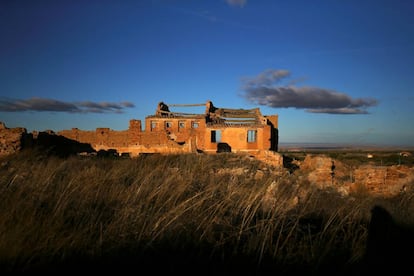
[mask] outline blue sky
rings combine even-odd
[[[25,127],[28,131],[59,130],[75,127],[86,130],[93,130],[98,127],[108,127],[115,130],[127,130],[130,119],[144,119],[155,112],[158,102],[163,101],[168,104],[185,104],[204,103],[209,99],[218,107],[249,109],[259,107],[264,115],[278,114],[280,143],[334,143],[414,146],[414,0],[357,0],[338,1],[322,0],[306,1],[226,0],[192,1],[188,0],[92,1],[5,1],[0,3],[0,119],[9,127]],[[195,112],[205,112],[203,107]]]

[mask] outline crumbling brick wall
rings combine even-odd
[[[21,150],[23,147],[31,144],[31,135],[28,134],[26,129],[21,127],[13,128],[7,128],[3,122],[0,122],[0,156],[3,156],[15,153]]]
[[[122,153],[126,152],[134,154],[156,152],[164,153],[177,152],[193,152],[197,151],[214,152],[219,152],[220,145],[226,145],[230,151],[237,152],[268,150],[277,150],[277,115],[262,116],[258,108],[249,110],[237,109],[222,109],[214,107],[211,101],[207,101],[205,114],[191,114],[171,112],[166,104],[160,102],[155,115],[147,116],[145,120],[145,129],[144,131],[140,120],[130,120],[128,130],[115,131],[109,128],[101,127],[92,131],[75,128],[60,131],[56,135],[81,143],[87,143],[97,151],[110,149]],[[254,139],[249,141],[248,137],[254,131]],[[217,139],[212,137],[217,133]]]
[[[404,166],[378,166],[366,165],[360,167],[356,169],[354,173],[355,177],[355,183],[361,183],[367,188],[368,192],[375,194],[388,195],[393,195],[397,194],[406,186],[414,182],[414,169]]]
[[[168,132],[163,126],[157,131],[142,131],[141,120],[130,120],[129,128],[127,130],[117,131],[107,128],[98,128],[94,131],[86,131],[75,128],[58,132],[58,134],[73,140],[84,143],[89,143],[96,151],[114,149],[120,154],[126,152],[132,154],[133,156],[142,153],[164,153],[183,152],[191,150],[189,146],[182,146],[186,143],[177,143],[170,137]],[[180,138],[184,140],[187,139],[191,135],[187,133]]]

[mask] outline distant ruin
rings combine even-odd
[[[81,130],[77,128],[55,132],[51,130],[40,132],[27,133],[26,128],[7,128],[4,123],[0,123],[0,156],[7,155],[17,152],[24,148],[29,148],[35,146],[41,146],[45,148],[52,148],[63,156],[73,153],[84,154],[105,152],[117,155],[134,157],[143,154],[159,153],[164,154],[197,153],[218,153],[222,152],[245,153],[277,166],[283,166],[282,156],[278,152],[278,115],[263,116],[259,108],[249,109],[216,108],[210,100],[203,104],[182,104],[168,105],[163,102],[159,102],[154,115],[150,115],[145,118],[145,129],[143,129],[141,120],[134,119],[130,120],[128,129],[119,131],[104,127],[100,127],[93,130]],[[186,107],[205,106],[205,112],[196,114],[170,111],[170,107]]]
[[[179,153],[202,152],[208,153],[227,152],[244,152],[254,155],[260,155],[264,151],[278,152],[278,115],[263,116],[258,108],[248,109],[216,108],[210,100],[203,104],[190,104],[168,105],[163,102],[159,103],[154,115],[146,116],[145,121],[145,127],[143,131],[141,120],[130,120],[128,130],[117,131],[106,128],[98,128],[94,131],[86,131],[76,128],[60,131],[57,134],[76,141],[90,144],[96,151],[103,150],[115,150],[120,154],[126,153],[133,157],[143,153]],[[169,111],[171,107],[178,106],[185,107],[206,105],[205,114],[195,114]]]

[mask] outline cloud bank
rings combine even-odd
[[[377,100],[370,98],[353,98],[345,94],[329,89],[305,86],[300,87],[295,85],[282,85],[281,82],[291,75],[288,70],[275,70],[271,69],[265,71],[253,78],[247,78],[243,80],[244,83],[243,88],[244,92],[243,96],[249,101],[255,104],[277,108],[291,108],[304,109],[308,112],[313,113],[344,114],[368,114],[367,108],[377,105]]]
[[[130,102],[113,103],[109,102],[93,102],[89,101],[77,102],[69,102],[59,101],[54,99],[34,97],[29,99],[0,99],[0,112],[20,112],[24,111],[53,112],[82,113],[123,113],[124,108],[129,108],[134,107],[134,104]]]

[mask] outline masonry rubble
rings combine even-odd
[[[26,145],[26,146],[31,142],[30,136],[25,128],[19,127],[13,128],[9,128],[2,122],[0,122],[0,156],[10,155],[19,151]]]
[[[307,180],[318,188],[334,188],[341,194],[346,195],[362,187],[370,194],[384,196],[395,196],[402,192],[414,183],[414,168],[400,165],[386,166],[377,166],[368,164],[359,166],[355,168],[348,167],[339,161],[324,155],[316,155],[308,154],[303,161],[299,163],[301,173],[304,174]]]

